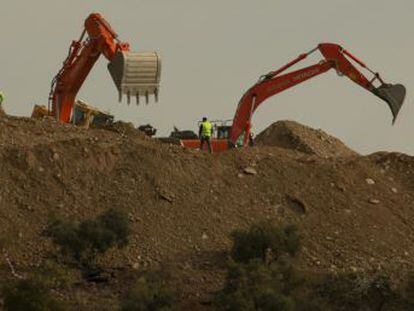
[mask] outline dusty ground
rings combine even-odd
[[[55,247],[42,234],[50,214],[77,219],[91,218],[111,207],[124,209],[128,213],[133,229],[132,241],[126,249],[110,251],[102,260],[102,266],[123,271],[110,284],[98,285],[82,284],[62,296],[76,308],[99,310],[113,309],[117,296],[124,291],[128,271],[162,267],[169,269],[184,308],[205,308],[211,293],[222,286],[226,258],[231,245],[229,235],[234,229],[245,228],[254,223],[266,220],[297,224],[302,236],[301,267],[315,271],[384,271],[391,274],[396,281],[414,267],[414,178],[414,158],[403,154],[382,152],[366,156],[359,155],[331,136],[293,122],[279,122],[258,136],[256,147],[212,155],[163,144],[145,137],[127,125],[119,125],[111,129],[82,129],[60,124],[50,119],[40,120],[0,116],[0,243],[18,272],[24,273],[48,258]],[[2,278],[11,277],[4,256],[0,258]]]

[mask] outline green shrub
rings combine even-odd
[[[67,266],[58,264],[56,261],[46,260],[35,270],[34,274],[37,279],[48,288],[60,289],[65,290],[70,287],[73,283],[77,281],[76,271],[70,270]]]
[[[266,256],[266,252],[270,251],[275,260],[281,255],[286,253],[292,256],[296,255],[300,248],[299,235],[295,226],[288,226],[282,227],[267,223],[255,224],[247,231],[236,231],[232,233],[233,243],[233,247],[231,253],[233,259],[238,262],[247,263],[253,259],[260,259],[264,261]]]
[[[401,295],[407,303],[408,304],[414,309],[414,272],[412,272],[408,274],[404,283],[400,291],[401,293]]]
[[[72,256],[78,262],[89,264],[93,262],[97,254],[105,253],[108,249],[114,246],[121,247],[126,246],[131,231],[127,215],[122,210],[116,209],[110,209],[95,219],[86,220],[80,223],[75,221],[55,220],[49,223],[46,233],[61,249],[64,254]]]
[[[5,310],[16,311],[16,310],[35,311],[55,311],[64,310],[63,304],[58,301],[51,295],[46,283],[41,280],[41,278],[33,277],[32,278],[19,280],[9,284],[3,288],[2,293],[4,300],[4,306]]]
[[[264,264],[260,259],[255,259],[246,264],[242,263],[230,262],[226,284],[223,290],[219,291],[216,295],[215,300],[215,306],[221,310],[278,310],[282,311],[299,310],[323,310],[314,303],[311,296],[304,297],[306,292],[304,289],[304,279],[294,268],[290,263],[280,260],[269,265]]]
[[[237,231],[232,234],[233,246],[231,253],[232,259],[229,264],[227,277],[224,288],[215,294],[214,304],[218,310],[250,310],[311,311],[330,310],[341,311],[354,310],[358,311],[375,310],[414,310],[414,274],[410,275],[401,288],[393,288],[389,277],[383,274],[369,275],[365,273],[320,274],[299,272],[295,267],[296,258],[300,245],[299,237],[296,227],[292,226],[279,227],[266,223],[253,225],[248,231]],[[269,251],[273,260],[268,260]]]
[[[166,281],[163,277],[157,274],[147,274],[139,278],[133,287],[128,292],[125,298],[121,302],[121,311],[139,311],[172,310],[172,305],[175,300],[175,293],[171,290]]]
[[[218,310],[248,310],[313,311],[325,310],[324,305],[308,288],[307,279],[294,268],[294,259],[300,248],[300,240],[296,226],[277,226],[270,223],[261,223],[252,226],[248,231],[236,231],[232,233],[233,243],[231,254],[232,259],[229,263],[227,279],[224,288],[216,294],[214,302]]]
[[[80,227],[79,223],[73,221],[67,220],[62,220],[58,219],[50,222],[46,231],[46,235],[52,238],[53,242],[60,246],[62,252],[66,255],[72,255],[78,260],[80,260],[81,255],[85,249],[85,242],[80,233],[79,227]]]
[[[127,245],[129,241],[128,239],[131,232],[130,223],[127,214],[121,210],[117,209],[109,209],[107,212],[98,217],[98,221],[103,227],[108,229],[111,233],[113,240],[117,246],[122,247]]]
[[[314,284],[314,295],[318,297],[329,305],[332,310],[388,310],[388,305],[402,302],[401,298],[391,287],[391,283],[389,277],[382,275],[369,276],[363,273],[343,273],[338,275],[326,275]]]
[[[68,270],[67,267],[59,265],[53,261],[45,261],[38,267],[32,269],[32,273],[26,279],[19,279],[7,280],[7,283],[1,287],[1,292],[4,299],[5,310],[64,310],[63,304],[54,298],[51,289],[65,291],[72,285],[75,280],[72,271]]]

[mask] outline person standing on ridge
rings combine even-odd
[[[3,92],[1,90],[0,92],[0,107],[2,105],[2,101],[3,102],[5,97]]]
[[[5,113],[3,109],[3,108],[2,104],[5,98],[5,96],[3,92],[1,90],[0,93],[0,115],[4,115]]]
[[[205,143],[207,143],[208,147],[210,153],[213,153],[213,151],[211,143],[211,138],[213,130],[213,128],[212,124],[208,121],[206,117],[203,117],[202,122],[200,125],[199,130],[200,146],[200,150],[202,150]]]

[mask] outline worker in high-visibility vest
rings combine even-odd
[[[4,102],[5,96],[4,94],[1,90],[0,92],[0,105],[1,107],[3,100]]]
[[[4,102],[5,96],[3,92],[1,90],[0,92],[0,115],[5,115],[5,113],[3,109],[2,103]]]
[[[207,143],[208,147],[210,153],[213,153],[213,147],[212,149],[211,139],[213,131],[213,127],[211,123],[208,121],[206,117],[203,117],[202,122],[200,125],[199,131],[200,145],[200,150],[202,150],[205,143]]]

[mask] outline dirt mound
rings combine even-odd
[[[316,130],[293,121],[278,121],[268,127],[255,137],[255,143],[260,146],[272,146],[299,151],[304,153],[326,158],[329,157],[341,157],[354,156],[357,154],[338,139],[325,133],[323,130]]]
[[[56,122],[52,119],[34,120],[26,118],[1,117],[0,125],[0,248],[4,248],[19,274],[29,270],[57,250],[43,234],[50,214],[81,220],[93,217],[110,208],[120,208],[128,213],[133,231],[131,242],[125,249],[111,251],[102,258],[101,265],[108,268],[118,267],[127,271],[168,267],[184,308],[199,308],[223,283],[225,275],[225,261],[231,245],[230,234],[233,230],[246,228],[255,223],[269,220],[281,223],[292,223],[298,225],[303,241],[300,263],[302,268],[314,271],[350,271],[387,272],[396,279],[414,267],[412,236],[414,232],[414,186],[411,173],[414,167],[414,157],[384,153],[360,157],[337,140],[323,133],[292,122],[279,122],[270,128],[277,134],[276,147],[264,146],[234,150],[219,154],[210,154],[161,143],[147,137],[126,124],[119,124],[112,128],[87,130]],[[119,294],[125,291],[124,280],[115,278],[112,283],[93,288],[89,285],[75,286],[62,296],[77,309],[98,309],[104,302],[110,310]],[[0,256],[0,278],[10,277],[10,271],[4,258]],[[265,131],[257,139],[265,142]]]

